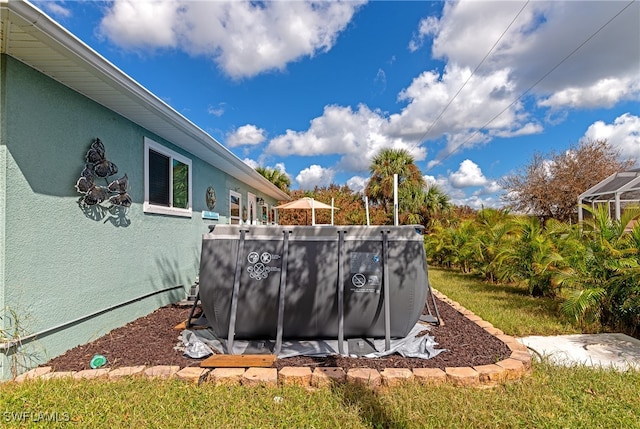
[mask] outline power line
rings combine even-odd
[[[412,146],[410,150],[414,149],[428,134],[457,97],[463,89],[490,55],[508,31],[527,6],[531,0],[527,0],[526,2],[502,33],[499,38],[495,41],[493,45],[473,71],[462,85],[431,124],[427,130],[423,135],[418,141],[417,143]]]
[[[631,0],[627,5],[601,26],[585,40],[568,54],[558,63],[542,76],[502,110],[498,113],[466,139],[452,148],[452,150],[439,160],[440,163],[456,153],[458,149],[466,144],[490,124],[527,94],[536,86],[573,55],[593,38],[635,2],[637,0]],[[428,172],[434,166],[427,168]]]

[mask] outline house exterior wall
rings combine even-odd
[[[5,242],[0,251],[0,302],[22,315],[26,334],[35,333],[147,294],[182,284],[184,288],[156,294],[41,337],[25,346],[39,357],[31,364],[39,364],[75,346],[92,340],[111,330],[167,304],[182,299],[198,273],[202,234],[208,231],[208,224],[227,222],[229,188],[241,192],[244,200],[247,192],[256,192],[239,181],[113,112],[10,57],[2,55],[2,81],[0,169],[0,232]],[[191,218],[144,213],[144,140],[145,136],[192,160],[193,214]],[[129,209],[116,208],[113,212],[80,205],[81,196],[74,187],[85,163],[84,156],[96,136],[105,144],[107,158],[117,165],[119,171],[110,180],[127,174],[132,205]],[[206,209],[205,193],[208,186],[213,186],[217,195],[216,211],[221,214],[218,222],[202,219],[201,212]],[[3,366],[4,378],[7,374],[6,361]]]
[[[5,239],[6,235],[5,220],[6,192],[6,157],[5,134],[4,97],[4,74],[5,62],[0,54],[0,313],[5,306],[4,301],[5,267]],[[3,359],[4,357],[0,355],[0,380],[2,377],[2,369],[5,365]],[[0,331],[4,331],[6,322],[3,318],[0,322]]]

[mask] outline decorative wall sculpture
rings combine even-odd
[[[81,175],[76,184],[76,190],[85,196],[81,199],[83,205],[92,206],[106,202],[110,203],[112,208],[114,206],[131,207],[132,202],[131,198],[127,192],[128,182],[128,178],[126,174],[120,178],[109,182],[109,176],[117,174],[118,170],[117,166],[106,158],[106,153],[104,145],[97,137],[90,147],[85,157],[86,163]],[[96,183],[96,179],[104,179],[106,187]]]
[[[207,207],[210,211],[214,210],[216,203],[216,196],[214,188],[211,186],[209,186],[206,191],[206,195],[205,198]]]

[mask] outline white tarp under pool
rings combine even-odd
[[[406,357],[429,359],[436,356],[446,350],[434,348],[437,344],[432,336],[421,334],[430,327],[417,322],[406,337],[390,340],[390,349],[385,351],[385,339],[359,339],[345,340],[343,350],[350,350],[348,355],[352,357],[360,357],[373,358],[396,354]],[[184,347],[184,355],[191,358],[200,359],[215,353],[230,354],[226,346],[226,341],[218,339],[210,329],[187,330],[182,330],[182,340]],[[284,340],[277,358],[285,358],[299,356],[324,357],[339,354],[338,340],[334,339],[326,340]],[[275,341],[265,340],[235,340],[233,344],[233,354],[270,354],[274,349]],[[363,355],[362,350],[371,350]],[[360,351],[353,354],[353,349]]]

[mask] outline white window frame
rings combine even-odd
[[[237,224],[242,224],[242,194],[238,192],[231,190],[229,190],[228,202],[229,204],[229,223],[233,225],[233,220],[237,220]],[[231,213],[231,197],[237,197],[238,199],[238,216],[232,216]]]
[[[143,206],[143,211],[147,213],[151,213],[187,217],[192,217],[192,189],[193,185],[192,178],[192,163],[191,159],[185,157],[144,136],[144,174],[145,186],[144,188],[145,198]],[[184,208],[170,207],[155,205],[149,202],[149,150],[159,153],[170,158],[170,166],[172,166],[174,159],[188,166],[188,207]],[[173,204],[173,170],[171,167],[169,170],[169,181],[170,185],[169,192],[169,196],[170,204]]]
[[[251,192],[247,192],[247,219],[246,223],[255,225],[258,224],[257,196]]]
[[[259,211],[258,214],[258,224],[267,225],[270,223],[269,220],[271,209],[271,208],[267,203],[263,203],[263,204],[258,206]],[[262,216],[265,209],[266,211],[266,219]]]

